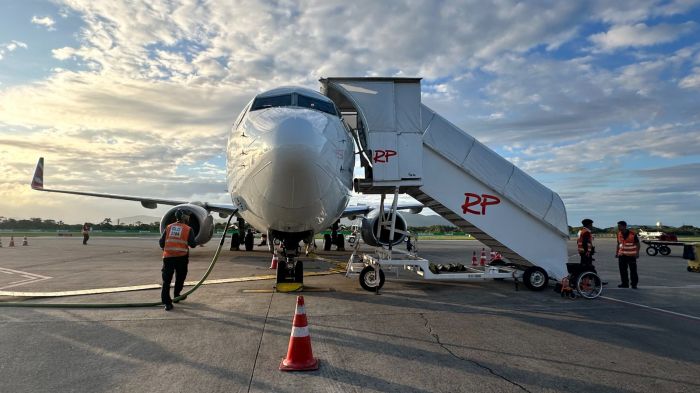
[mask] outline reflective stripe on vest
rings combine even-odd
[[[636,257],[638,252],[638,248],[634,241],[635,237],[635,232],[630,231],[625,239],[622,232],[618,232],[617,238],[618,244],[618,256],[629,256]]]
[[[163,251],[163,258],[170,257],[179,257],[188,255],[188,242],[187,242],[191,228],[184,224],[176,222],[167,226],[166,229],[166,234],[165,243]]]
[[[592,251],[593,245],[593,235],[589,229],[584,227],[579,231],[577,241],[578,251],[581,255],[582,254],[586,252]],[[583,236],[586,232],[590,235],[589,237],[589,241],[587,245],[588,249],[584,249],[583,246]]]

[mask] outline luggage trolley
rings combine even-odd
[[[651,256],[655,256],[658,254],[665,256],[671,255],[671,246],[680,246],[682,247],[686,245],[686,243],[675,241],[668,241],[646,240],[640,241],[646,245],[647,245],[646,251],[647,255]]]

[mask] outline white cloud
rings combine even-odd
[[[620,24],[629,24],[645,20],[654,17],[666,17],[681,14],[699,6],[696,0],[619,0],[612,1],[606,0],[593,0],[588,3],[591,4],[591,13],[593,17],[607,23]]]
[[[599,50],[606,51],[610,51],[621,48],[650,46],[660,44],[672,42],[682,35],[687,34],[696,30],[697,24],[693,22],[687,22],[679,25],[663,24],[649,26],[643,23],[639,23],[632,25],[621,25],[613,26],[608,32],[593,34],[589,39],[596,45]]]
[[[31,20],[31,23],[46,27],[49,30],[55,30],[54,26],[55,22],[52,18],[48,16],[40,17],[34,15]]]
[[[13,40],[9,43],[5,45],[6,49],[9,51],[13,51],[18,48],[22,48],[27,49],[27,44],[23,42]]]
[[[53,49],[52,52],[52,56],[57,59],[60,60],[66,60],[74,56],[76,52],[77,51],[73,48],[69,47],[62,47],[64,48]]]
[[[27,49],[28,45],[26,43],[19,41],[13,40],[8,43],[0,43],[0,59],[1,61],[4,57],[6,53],[12,52],[19,48]]]
[[[680,80],[679,85],[682,88],[688,89],[695,88],[700,88],[700,67],[693,67],[693,73],[687,76]]]

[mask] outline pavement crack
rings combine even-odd
[[[260,352],[260,350],[264,336],[265,331],[267,324],[268,319],[270,310],[274,295],[274,290],[271,294],[270,299],[266,313],[264,321],[263,328],[258,346],[255,356],[254,364],[252,368],[247,391],[248,393],[250,392],[258,359]]]
[[[526,392],[531,393],[530,391],[520,384],[498,373],[493,369],[479,362],[472,359],[462,357],[453,352],[447,345],[442,342],[438,334],[434,330],[424,313],[419,313],[419,316],[423,319],[425,327],[429,334],[429,335],[433,337],[435,342],[443,349],[456,359],[470,363],[509,383],[521,389]]]

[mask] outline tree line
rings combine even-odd
[[[26,230],[69,231],[81,231],[83,224],[68,224],[61,220],[43,219],[35,217],[28,219],[19,219],[8,218],[0,216],[0,229]],[[137,222],[130,224],[113,224],[111,218],[106,218],[98,223],[87,222],[93,230],[124,230],[155,231],[159,230],[159,222],[147,223]]]
[[[679,227],[661,226],[663,227],[647,226],[631,226],[630,228],[634,231],[642,229],[648,232],[662,232],[679,236],[700,236],[700,228],[690,225],[684,225]],[[593,227],[591,232],[594,234],[617,234],[618,230],[616,225],[615,227],[601,228]],[[570,233],[577,233],[582,227],[573,227],[569,226]]]
[[[81,231],[84,224],[68,224],[60,220],[35,218],[25,219],[16,219],[0,216],[0,229],[11,230],[32,230],[55,231]],[[158,232],[160,229],[160,222],[145,223],[138,221],[128,224],[119,223],[114,225],[111,218],[104,218],[101,222],[97,223],[88,222],[88,224],[93,230],[104,231],[141,231]],[[222,222],[215,223],[215,230],[223,230],[226,224]]]

